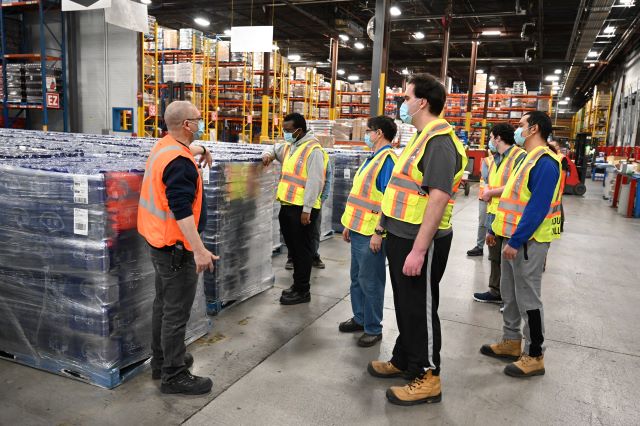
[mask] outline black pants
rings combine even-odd
[[[492,295],[500,297],[501,295],[500,290],[501,268],[502,244],[503,238],[497,235],[495,237],[496,243],[493,247],[489,247],[489,254],[488,258],[491,263],[490,275],[489,282],[489,290]]]
[[[438,312],[439,300],[439,283],[445,271],[453,235],[452,234],[434,240],[426,255],[420,277],[410,277],[403,274],[402,270],[407,256],[412,249],[414,241],[389,234],[387,242],[387,255],[394,299],[397,324],[400,333],[396,341],[391,362],[398,368],[416,375],[421,374],[428,369],[432,369],[435,376],[440,374],[441,329]]]
[[[184,358],[186,350],[185,341],[186,328],[190,315],[196,292],[198,278],[193,253],[185,250],[181,269],[172,271],[172,252],[151,248],[151,258],[156,273],[155,280],[156,295],[153,306],[152,327],[152,342],[151,347],[153,355],[152,368],[162,368],[162,381],[166,382],[186,369]]]
[[[323,210],[319,209],[319,213],[317,217],[313,231],[314,231],[314,241],[313,260],[317,260],[320,259],[319,251],[320,237],[321,229],[322,215],[322,211]],[[292,259],[291,251],[288,254],[288,260]]]
[[[319,209],[312,209],[311,216],[311,224],[303,226],[301,222],[302,206],[298,206],[282,205],[279,214],[279,221],[281,230],[291,258],[293,259],[294,269],[293,277],[294,281],[294,290],[302,292],[307,292],[310,288],[310,278],[315,247],[314,235],[316,223],[318,219],[319,213]]]

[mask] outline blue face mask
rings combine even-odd
[[[295,141],[295,137],[294,139],[293,133],[287,132],[283,132],[284,136],[285,142],[290,143],[296,142]]]
[[[522,134],[523,133],[523,129],[524,128],[520,127],[515,131],[514,135],[515,143],[520,147],[524,146],[526,139]]]
[[[367,146],[371,149],[373,149],[374,145],[374,142],[371,141],[371,137],[369,132],[367,132],[364,137],[364,141]]]
[[[193,131],[194,140],[200,140],[204,134],[205,130],[204,120],[199,120],[198,123],[198,130],[194,132]]]
[[[497,147],[495,145],[492,140],[489,140],[488,146],[490,151],[493,153],[497,153],[498,151]]]
[[[409,110],[408,103],[405,101],[401,106],[399,113],[400,117],[403,122],[407,124],[411,124],[412,120],[412,115],[409,114]]]

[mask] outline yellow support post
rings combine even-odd
[[[145,43],[144,32],[140,36],[142,41],[141,70],[141,77],[140,81],[141,83],[140,91],[142,98],[138,107],[138,133],[139,137],[145,137],[145,131],[144,127],[145,121],[144,105],[145,83],[145,61],[146,57],[145,52]]]
[[[487,122],[486,118],[483,118],[482,123],[481,135],[480,144],[480,150],[484,150],[485,148],[485,144],[486,128]]]
[[[472,114],[469,110],[467,113],[466,111],[465,125],[465,129],[467,133],[467,137],[470,138],[471,132],[471,120]]]
[[[386,102],[386,89],[385,91],[386,85],[386,77],[385,73],[381,73],[380,76],[379,97],[377,114],[379,115],[383,115],[385,110]]]
[[[158,27],[157,22],[154,26],[154,46],[155,50],[154,59],[154,68],[155,72],[154,77],[154,103],[156,112],[154,118],[154,125],[153,134],[156,139],[159,136],[158,117],[160,113],[159,106],[159,65],[158,42]]]

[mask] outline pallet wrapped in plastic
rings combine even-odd
[[[107,388],[115,387],[144,368],[150,356],[152,302],[155,295],[153,266],[150,261],[148,245],[136,231],[137,207],[146,158],[152,141],[104,136],[77,135],[13,130],[0,130],[0,228],[0,334],[0,357]],[[186,337],[192,340],[205,334],[211,326],[205,311],[204,297],[195,301]],[[198,292],[204,292],[202,281]]]
[[[274,169],[263,167],[260,154],[255,149],[244,152],[233,152],[218,144],[211,145],[215,160],[205,179],[205,191],[207,203],[207,226],[204,233],[204,242],[207,247],[222,258],[217,263],[214,273],[205,273],[205,289],[208,311],[213,314],[231,303],[239,302],[263,291],[272,286],[274,277],[271,265],[271,257],[273,249],[273,202],[275,191]]]

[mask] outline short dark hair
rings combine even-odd
[[[284,117],[283,123],[284,122],[291,121],[297,130],[299,128],[303,130],[303,132],[307,132],[307,124],[305,119],[304,116],[298,113],[291,113]]]
[[[374,117],[368,119],[367,125],[372,131],[381,130],[386,140],[391,141],[395,138],[397,131],[397,126],[393,119],[387,116],[382,115]]]
[[[407,84],[414,84],[414,93],[417,98],[426,99],[429,104],[429,110],[432,115],[439,115],[442,111],[444,107],[446,99],[446,91],[444,86],[440,81],[430,74],[426,73],[419,74],[415,74],[409,77]]]
[[[546,141],[551,134],[553,129],[552,122],[549,116],[545,112],[541,111],[531,111],[526,113],[522,116],[526,116],[529,127],[536,125],[538,125],[540,132],[541,137]]]
[[[495,137],[500,137],[502,141],[509,145],[515,144],[514,135],[514,128],[508,123],[499,123],[494,125],[491,130],[491,134]]]

